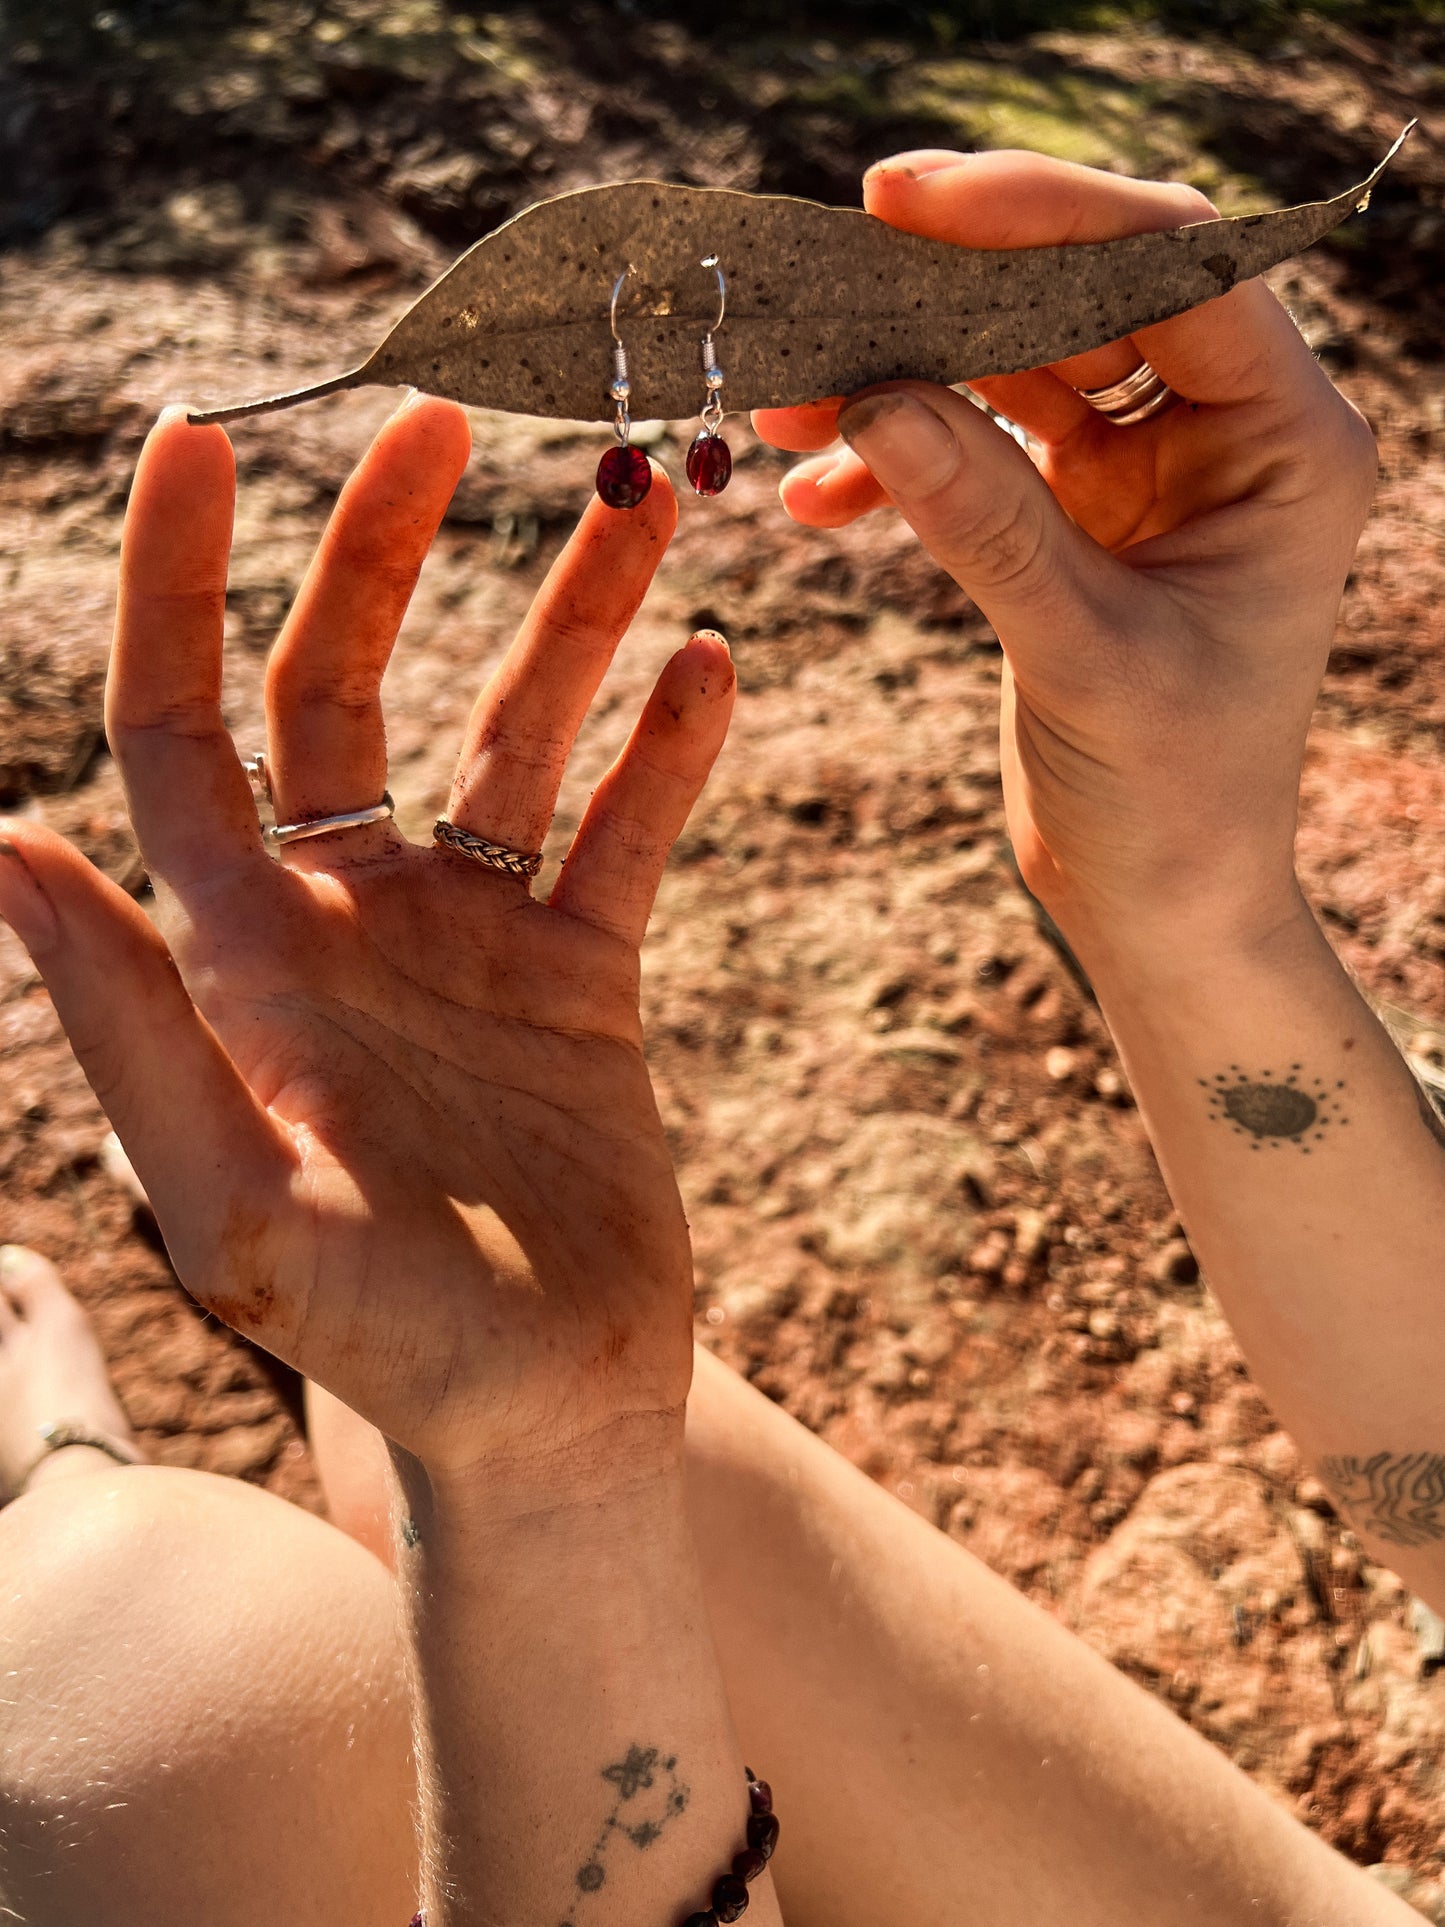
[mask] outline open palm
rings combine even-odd
[[[662,867],[726,732],[734,678],[721,640],[697,636],[668,664],[625,752],[594,796],[551,900],[455,851],[413,846],[387,821],[291,843],[279,864],[266,853],[246,775],[220,719],[221,616],[234,488],[228,442],[164,417],[143,454],[128,517],[107,723],[164,915],[168,948],[139,910],[58,839],[31,824],[6,826],[0,905],[31,947],[84,1066],[148,1190],[182,1281],[201,1302],[333,1391],[428,1462],[463,1466],[521,1439],[571,1444],[622,1414],[680,1406],[690,1373],[690,1259],[685,1224],[642,1056],[637,953]],[[449,403],[409,403],[388,423],[347,488],[267,671],[268,751],[279,821],[312,819],[373,804],[386,786],[379,682],[413,583],[467,454],[466,418]],[[462,828],[524,852],[541,843],[575,731],[667,545],[676,510],[663,481],[630,516],[592,505],[470,722],[447,815]]]

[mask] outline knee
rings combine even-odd
[[[344,1821],[401,1864],[402,1885],[409,1879],[411,1773],[406,1702],[391,1580],[373,1558],[322,1522],[239,1482],[146,1466],[42,1486],[0,1514],[0,1662],[7,1712],[0,1734],[0,1900],[31,1921],[229,1918],[208,1883],[230,1864],[249,1870],[232,1901],[236,1920],[264,1917],[255,1882],[280,1906],[308,1905],[314,1880],[305,1863],[326,1858],[326,1834]]]

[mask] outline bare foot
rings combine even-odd
[[[135,1451],[135,1437],[111,1385],[90,1320],[47,1260],[27,1247],[0,1245],[0,1504],[44,1478],[59,1477],[112,1465],[114,1461],[94,1448],[77,1445],[46,1453],[40,1427],[67,1424],[102,1434]]]

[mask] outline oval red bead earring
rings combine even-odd
[[[684,462],[688,480],[699,495],[716,496],[727,486],[732,470],[731,451],[719,432],[724,415],[720,392],[725,378],[716,358],[714,334],[722,325],[726,307],[726,283],[717,256],[705,257],[701,265],[712,268],[717,277],[719,301],[717,318],[703,339],[701,357],[707,395],[701,415],[702,429],[689,446]]]
[[[597,468],[595,484],[598,496],[609,507],[619,510],[632,510],[644,500],[652,484],[651,465],[645,453],[631,446],[629,400],[631,391],[625,348],[618,331],[617,310],[619,297],[631,268],[629,264],[615,282],[610,303],[610,321],[614,344],[614,373],[608,392],[615,405],[615,432],[618,445],[603,454]]]

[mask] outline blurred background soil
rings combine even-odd
[[[701,1340],[1170,1704],[1326,1837],[1445,1919],[1445,1632],[1364,1555],[1254,1388],[1176,1221],[1097,1011],[1035,919],[1009,865],[996,776],[997,648],[976,610],[882,517],[840,536],[796,530],[775,502],[783,460],[732,422],[737,478],[719,501],[684,500],[680,536],[585,732],[548,851],[553,864],[663,659],[699,624],[728,634],[743,686],[733,737],[665,885],[646,961],[650,1055],[695,1231]],[[1445,256],[1445,26],[1416,9],[1179,6],[1095,14],[1070,6],[805,9],[567,6],[466,14],[443,0],[142,0],[105,10],[10,0],[0,94],[0,806],[43,816],[139,896],[147,886],[102,734],[100,698],[120,518],[139,439],[162,401],[246,398],[349,366],[459,248],[540,195],[636,174],[857,202],[861,168],[902,145],[1019,146],[1203,186],[1227,213],[1334,193],[1363,176],[1411,114],[1423,122],[1363,218],[1272,278],[1311,343],[1379,435],[1379,500],[1346,598],[1309,764],[1300,854],[1313,899],[1343,954],[1425,1065],[1445,1066],[1445,587],[1440,267]],[[49,1252],[95,1314],[128,1409],[155,1458],[246,1478],[318,1507],[292,1381],[192,1306],[100,1155],[106,1128],[18,944],[0,931],[0,1235]],[[444,798],[464,715],[588,493],[602,431],[475,414],[476,453],[421,584],[387,683],[393,787],[405,828],[422,836]],[[340,482],[395,398],[369,391],[235,428],[242,484],[228,623],[229,714],[243,748],[258,746],[264,654]],[[643,431],[675,474],[691,425]]]

